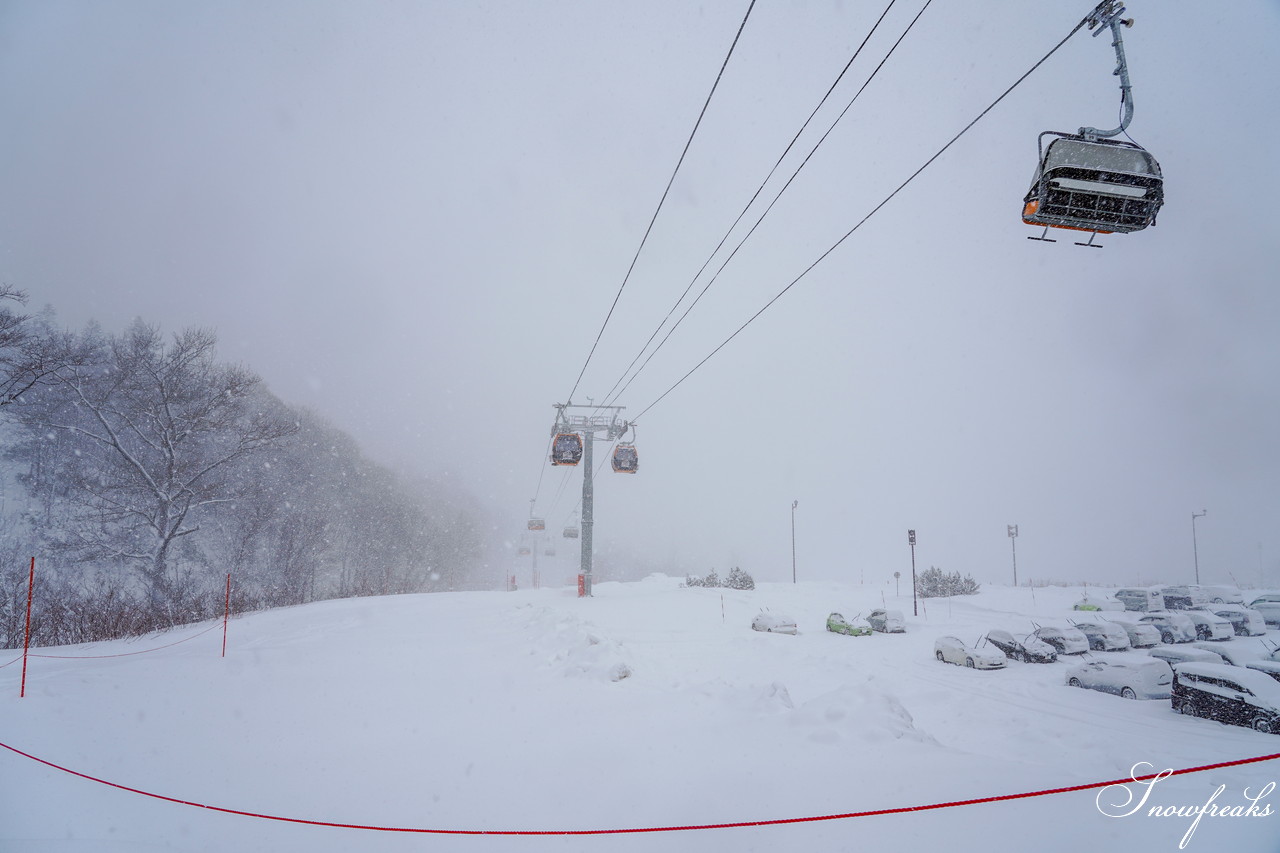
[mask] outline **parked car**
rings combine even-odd
[[[977,669],[1000,669],[1006,666],[1007,660],[1004,652],[998,649],[980,650],[968,646],[961,640],[953,636],[945,636],[937,639],[934,644],[936,660]]]
[[[1210,604],[1244,604],[1243,595],[1239,589],[1233,586],[1219,585],[1205,585],[1198,588]]]
[[[1116,694],[1128,699],[1168,699],[1171,694],[1173,675],[1172,669],[1162,661],[1137,659],[1127,661],[1093,660],[1071,668],[1066,675],[1066,682],[1069,686],[1086,688]]]
[[[1081,631],[1073,627],[1042,626],[1036,628],[1033,635],[1052,646],[1059,655],[1074,654],[1083,654],[1089,650],[1089,641]]]
[[[1280,593],[1270,593],[1259,596],[1247,605],[1262,614],[1267,624],[1280,626]]]
[[[1171,700],[1172,709],[1186,715],[1205,717],[1236,725],[1247,726],[1264,733],[1280,733],[1280,685],[1265,674],[1251,669],[1203,663],[1187,663],[1175,666]]]
[[[1161,642],[1160,632],[1156,626],[1128,618],[1110,616],[1106,619],[1123,628],[1129,637],[1132,648],[1147,648],[1158,646]]]
[[[1127,610],[1136,611],[1161,611],[1165,609],[1164,597],[1157,588],[1132,587],[1117,590],[1114,597],[1123,604]]]
[[[1140,621],[1156,626],[1160,632],[1162,643],[1172,643],[1190,642],[1196,639],[1196,629],[1195,624],[1186,614],[1167,611],[1148,612]]]
[[[989,643],[999,649],[1009,658],[1023,662],[1051,663],[1057,659],[1057,652],[1054,647],[1031,634],[1015,636],[1011,632],[999,629],[993,629],[987,633],[986,638]]]
[[[1131,645],[1127,632],[1120,626],[1114,623],[1108,622],[1076,621],[1075,625],[1087,638],[1090,649],[1106,651],[1117,651],[1130,649]]]
[[[896,610],[877,609],[870,612],[866,618],[873,630],[888,633],[900,633],[905,632],[905,621],[901,612]]]
[[[1231,621],[1199,606],[1195,606],[1182,611],[1195,623],[1197,640],[1230,640],[1236,635]]]
[[[754,631],[791,634],[798,634],[797,623],[788,616],[766,610],[761,612],[754,618],[751,626]]]
[[[864,620],[856,618],[852,621],[847,620],[839,613],[833,612],[827,617],[826,626],[827,631],[853,636],[871,635],[872,631],[871,626]]]
[[[1248,645],[1238,644],[1222,644],[1218,642],[1206,641],[1198,641],[1191,644],[1191,647],[1211,652],[1221,659],[1214,662],[1234,666],[1245,666],[1248,662],[1260,659],[1259,650]]]
[[[1215,652],[1188,646],[1181,646],[1161,645],[1148,651],[1150,657],[1165,661],[1172,668],[1178,664],[1191,662],[1204,663],[1223,664],[1223,658]]]
[[[1126,609],[1125,605],[1118,600],[1101,595],[1086,593],[1073,605],[1073,609],[1079,611],[1122,611]]]
[[[1226,604],[1221,603],[1208,605],[1209,611],[1231,622],[1233,630],[1236,636],[1257,636],[1264,635],[1267,631],[1265,619],[1259,611],[1239,604]]]
[[[1184,610],[1199,605],[1209,603],[1207,599],[1200,591],[1198,587],[1183,585],[1178,586],[1166,586],[1159,589],[1164,598],[1166,610]]]
[[[1280,661],[1264,660],[1254,660],[1246,663],[1244,667],[1262,672],[1280,683]]]

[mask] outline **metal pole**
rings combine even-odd
[[[798,500],[793,500],[791,511],[792,557],[793,559],[793,584],[797,583],[796,574],[796,566],[795,511],[798,505]]]
[[[1018,535],[1018,525],[1007,525],[1008,536],[1011,540],[1013,565],[1013,584],[1016,589],[1018,585],[1016,567],[1016,539]]]
[[[584,448],[583,460],[584,474],[582,497],[582,515],[580,544],[581,550],[580,571],[584,578],[583,596],[592,596],[592,538],[594,521],[593,506],[594,485],[593,452],[594,431],[590,429],[583,430]]]
[[[24,638],[23,661],[20,691],[20,698],[24,698],[30,640],[30,627],[34,585],[34,573],[35,559],[33,555],[30,562],[29,587]]]
[[[1198,547],[1196,537],[1196,532],[1195,521],[1197,517],[1201,517],[1207,514],[1207,510],[1202,510],[1199,514],[1193,511],[1191,520],[1193,533],[1193,555],[1195,570],[1195,582],[1198,586],[1200,582],[1198,563]]]
[[[908,531],[911,551],[912,575],[913,607],[913,615],[918,616],[918,612],[915,556],[916,530],[912,529]]]

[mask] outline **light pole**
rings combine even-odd
[[[796,558],[795,535],[795,511],[798,506],[798,500],[793,500],[791,508],[791,530],[792,548],[793,570],[793,584],[796,584]]]
[[[1203,510],[1196,514],[1193,510],[1191,520],[1193,535],[1193,554],[1195,569],[1195,581],[1198,586],[1200,582],[1198,563],[1198,548],[1196,538],[1196,531],[1195,522],[1196,518],[1207,515],[1207,510]]]
[[[1008,536],[1011,540],[1013,567],[1013,584],[1016,589],[1018,584],[1017,580],[1016,563],[1016,538],[1018,535],[1018,525],[1007,525]]]
[[[913,615],[918,616],[916,585],[915,551],[916,537],[916,531],[909,528],[908,533],[909,543],[911,550],[912,576],[913,604]]]

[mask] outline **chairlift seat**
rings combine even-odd
[[[1159,165],[1149,152],[1133,143],[1104,139],[1090,140],[1078,135],[1056,134],[1059,138],[1053,140],[1045,149],[1024,202],[1023,221],[1028,224],[1104,233],[1130,233],[1155,224],[1156,215],[1163,203],[1163,179]]]

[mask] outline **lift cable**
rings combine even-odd
[[[877,75],[930,5],[933,0],[927,0],[920,10],[908,25],[866,80],[815,144],[755,222],[724,260],[702,290],[648,356],[622,387],[617,396],[621,396],[657,353],[716,281],[724,270],[769,214],[785,192],[786,192],[820,147],[834,130],[836,126],[845,116],[862,93]],[[744,208],[743,214],[747,213]]]
[[[605,396],[605,404],[609,403],[621,396],[626,386],[614,396],[614,393],[623,382],[639,360],[644,356],[649,347],[688,295],[697,281],[706,270],[712,261],[724,246],[730,236],[756,201],[801,136],[830,97],[892,8],[896,0],[890,1],[830,87],[790,141],[785,148],[747,203],[722,237],[719,242],[694,276],[685,290],[680,296],[643,346],[637,355]],[[676,323],[672,330],[681,323],[688,312],[687,310]],[[658,350],[670,335],[670,331],[654,351]],[[694,304],[700,299],[702,294],[699,294]],[[636,373],[643,369],[643,365]],[[628,379],[627,385],[631,384]]]
[[[1043,64],[1088,22],[1088,17],[1078,23],[1064,38],[1039,60],[923,164],[858,222],[727,338],[631,420],[635,422],[676,389],[731,341],[831,254],[855,232],[934,162]]]
[[[570,393],[566,399],[571,401],[581,381],[632,273],[677,175],[726,68],[756,1],[752,0],[749,5],[702,109],[645,232],[602,325]]]

